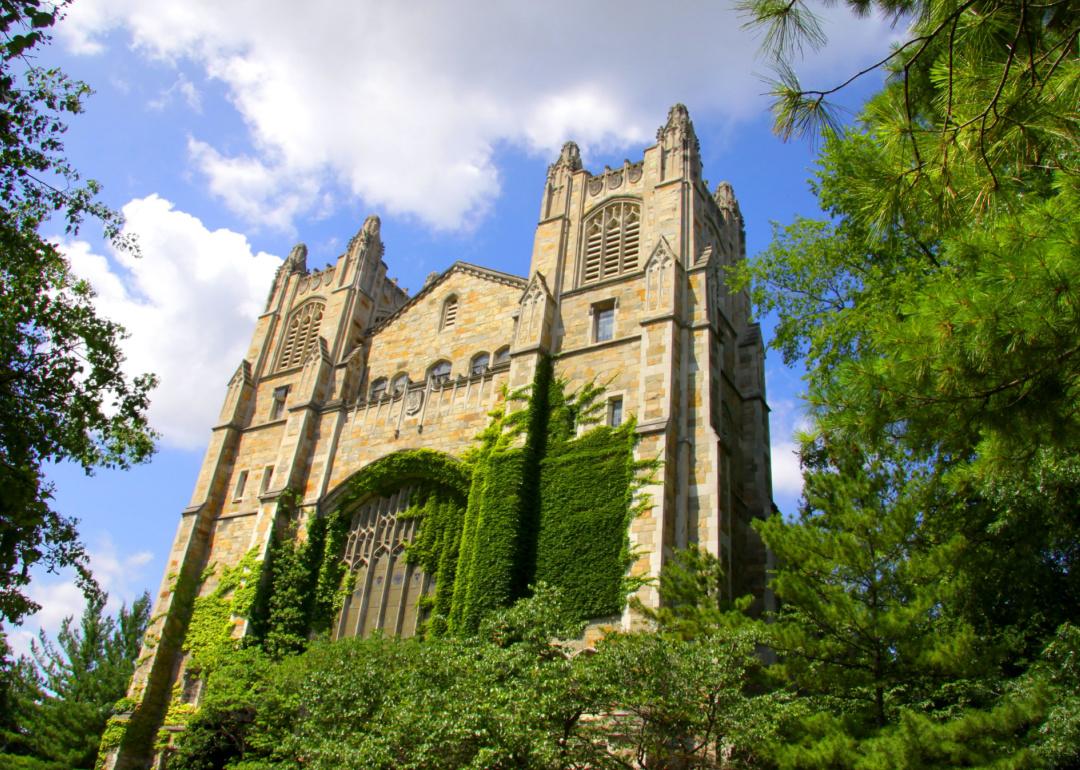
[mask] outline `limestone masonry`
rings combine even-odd
[[[198,690],[185,674],[184,638],[193,603],[176,589],[187,577],[203,597],[215,589],[214,565],[234,565],[251,552],[266,555],[284,490],[299,492],[301,521],[328,514],[350,478],[374,461],[403,449],[429,448],[458,457],[469,447],[506,391],[529,386],[541,356],[552,356],[555,374],[572,390],[592,381],[606,385],[606,418],[612,425],[636,416],[637,457],[661,460],[654,483],[644,489],[652,506],[632,521],[628,537],[638,557],[630,573],[655,577],[674,550],[695,543],[722,558],[733,595],[754,592],[763,602],[766,556],[749,523],[773,511],[762,339],[745,294],[728,291],[724,268],[745,257],[743,220],[731,186],[723,182],[711,194],[702,178],[698,142],[685,106],[675,105],[641,160],[595,174],[583,169],[577,145],[566,143],[544,182],[529,276],[521,277],[457,261],[410,297],[388,278],[378,217],[370,216],[334,264],[318,272],[306,267],[306,247],[297,245],[277,272],[245,357],[231,378],[189,506],[183,512],[130,693],[142,731],[151,736],[163,722],[171,701],[197,702]],[[335,634],[415,633],[425,616],[418,598],[431,589],[431,579],[401,557],[417,523],[396,519],[408,501],[404,494],[360,502],[346,550],[349,568],[363,571],[337,622]],[[153,749],[131,736],[107,755],[106,766],[148,767]],[[646,606],[658,602],[654,584],[638,590]],[[636,621],[629,610],[609,622],[629,627]]]

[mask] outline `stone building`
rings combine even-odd
[[[550,356],[556,374],[573,388],[591,381],[605,383],[606,419],[613,424],[636,417],[637,456],[663,461],[646,491],[650,506],[631,521],[629,535],[636,557],[630,573],[655,577],[674,549],[697,543],[723,559],[732,593],[764,595],[765,554],[748,523],[771,512],[769,433],[760,329],[750,321],[748,296],[727,289],[724,268],[745,257],[743,220],[731,186],[723,182],[711,193],[702,177],[699,147],[686,107],[675,105],[641,160],[595,174],[583,168],[577,146],[567,142],[544,181],[529,276],[521,277],[457,261],[410,297],[388,277],[377,217],[369,217],[336,262],[320,272],[306,268],[306,247],[296,246],[275,276],[247,353],[230,380],[189,507],[184,510],[131,692],[141,736],[157,732],[171,701],[198,698],[186,679],[183,642],[193,602],[176,587],[206,573],[194,592],[204,596],[215,589],[214,565],[235,565],[249,553],[266,554],[284,490],[298,491],[300,510],[310,517],[324,515],[351,477],[378,459],[404,449],[429,448],[457,457],[469,447],[507,391],[530,385],[541,357]],[[396,518],[408,502],[408,489],[360,503],[342,559],[361,574],[334,627],[335,634],[414,633],[424,617],[417,599],[430,589],[431,579],[401,557],[418,523]],[[149,766],[151,746],[131,730],[120,746],[113,746],[107,763],[121,767]],[[646,605],[658,602],[654,585],[638,591]],[[612,622],[634,623],[627,610]]]

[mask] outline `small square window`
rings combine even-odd
[[[289,386],[283,386],[274,389],[273,394],[273,399],[270,412],[269,420],[274,420],[281,419],[284,415],[285,407],[289,391]]]
[[[613,339],[614,333],[614,317],[615,309],[613,304],[605,304],[607,305],[594,307],[594,342],[600,342]]]
[[[623,400],[620,396],[608,400],[607,421],[608,425],[612,427],[617,427],[621,425],[623,421]]]
[[[242,500],[244,495],[248,474],[248,470],[242,470],[238,475],[233,497],[234,501],[238,501]]]

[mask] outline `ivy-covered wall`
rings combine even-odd
[[[487,613],[526,595],[529,586],[540,580],[560,588],[568,605],[581,620],[620,613],[628,589],[624,576],[630,564],[628,533],[643,464],[633,461],[635,434],[632,421],[615,429],[597,425],[603,411],[602,388],[590,384],[573,394],[566,393],[565,383],[553,377],[551,360],[543,359],[538,367],[530,393],[513,394],[508,401],[524,400],[524,408],[510,413],[497,412],[471,458],[472,480],[459,545],[460,556],[447,627],[452,634],[471,633]],[[431,625],[434,632],[444,627],[441,618]]]
[[[541,360],[530,390],[508,395],[507,404],[520,408],[497,410],[469,453],[459,460],[431,450],[402,451],[382,458],[353,477],[329,514],[302,520],[295,496],[287,493],[280,499],[278,529],[264,559],[254,550],[232,567],[210,566],[201,579],[218,578],[214,590],[196,599],[183,644],[190,668],[206,676],[243,646],[256,646],[275,659],[304,650],[312,637],[331,630],[353,585],[342,558],[354,508],[372,495],[388,496],[408,485],[414,489],[409,508],[403,515],[420,519],[417,535],[405,555],[434,579],[434,592],[426,598],[428,636],[472,634],[486,615],[525,596],[538,580],[561,589],[565,606],[582,620],[620,613],[630,586],[625,576],[631,560],[628,536],[630,520],[635,514],[635,495],[652,463],[634,462],[634,422],[615,428],[597,425],[603,411],[602,388],[591,384],[570,395],[553,375],[551,360]],[[176,689],[165,726],[177,726],[191,718],[193,709],[182,703]],[[236,627],[247,618],[247,636],[237,639]],[[120,740],[120,724],[103,744]]]
[[[622,611],[626,595],[625,573],[631,561],[627,534],[633,509],[636,473],[632,452],[634,436],[632,424],[617,428],[597,427],[579,438],[551,447],[540,465],[540,510],[535,579],[559,587],[567,606],[574,608],[579,619],[586,619],[616,614]]]

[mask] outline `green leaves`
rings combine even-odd
[[[827,135],[813,186],[829,221],[799,221],[775,231],[772,246],[736,276],[763,310],[779,315],[775,344],[788,362],[804,359],[811,426],[803,440],[804,506],[798,521],[770,520],[759,529],[779,560],[773,583],[781,608],[770,632],[779,658],[778,681],[799,690],[820,713],[791,721],[775,756],[782,767],[1034,767],[1035,728],[1048,716],[1043,664],[1031,665],[1055,630],[1075,621],[1079,604],[1076,458],[1080,452],[1080,372],[1076,360],[1080,315],[1073,278],[1080,270],[1080,185],[1076,137],[1080,76],[1075,51],[1080,29],[1074,1],[1062,0],[1036,9],[1025,1],[957,0],[873,3],[856,0],[850,9],[911,13],[910,39],[860,75],[884,65],[891,78],[865,105],[857,127]],[[791,72],[788,52],[777,48],[784,85],[777,91],[780,133],[811,126],[809,110],[842,87],[806,91]],[[752,5],[761,23],[775,24],[778,10]]]
[[[169,760],[169,767],[190,770],[216,768],[422,768],[432,770],[511,768],[743,768],[767,766],[766,752],[785,698],[747,693],[743,687],[761,665],[755,652],[757,639],[751,631],[690,641],[648,633],[608,635],[593,652],[575,654],[576,638],[584,625],[567,612],[556,589],[537,584],[534,595],[488,617],[475,637],[419,640],[375,637],[314,644],[307,652],[273,663],[251,650],[242,650],[210,676],[200,710],[179,740],[179,752]]]
[[[4,4],[0,14],[0,222],[0,523],[0,617],[15,622],[38,607],[24,594],[31,567],[42,562],[47,568],[74,567],[85,585],[92,583],[73,523],[50,507],[51,491],[42,476],[43,463],[72,461],[89,473],[96,467],[125,467],[150,457],[155,437],[146,420],[149,393],[156,381],[152,374],[132,377],[125,372],[120,344],[125,332],[120,326],[97,315],[89,286],[72,275],[66,258],[37,230],[54,216],[61,216],[69,233],[76,233],[86,216],[99,220],[118,245],[131,244],[120,236],[121,216],[94,200],[99,188],[93,181],[84,183],[62,153],[65,115],[78,113],[90,89],[55,70],[41,70],[26,54],[49,39],[45,33],[64,7],[24,0]]]
[[[0,754],[0,763],[6,767],[25,758],[27,768],[41,767],[93,768],[100,738],[113,711],[113,704],[125,694],[134,669],[150,610],[149,596],[144,594],[129,607],[123,606],[114,619],[103,612],[107,596],[97,595],[89,602],[77,625],[72,617],[65,618],[54,643],[41,633],[38,644],[32,647],[33,661],[23,658],[4,674],[5,683],[16,696],[12,702],[13,712],[4,716],[12,721],[11,734],[4,730],[2,748],[11,754]]]

